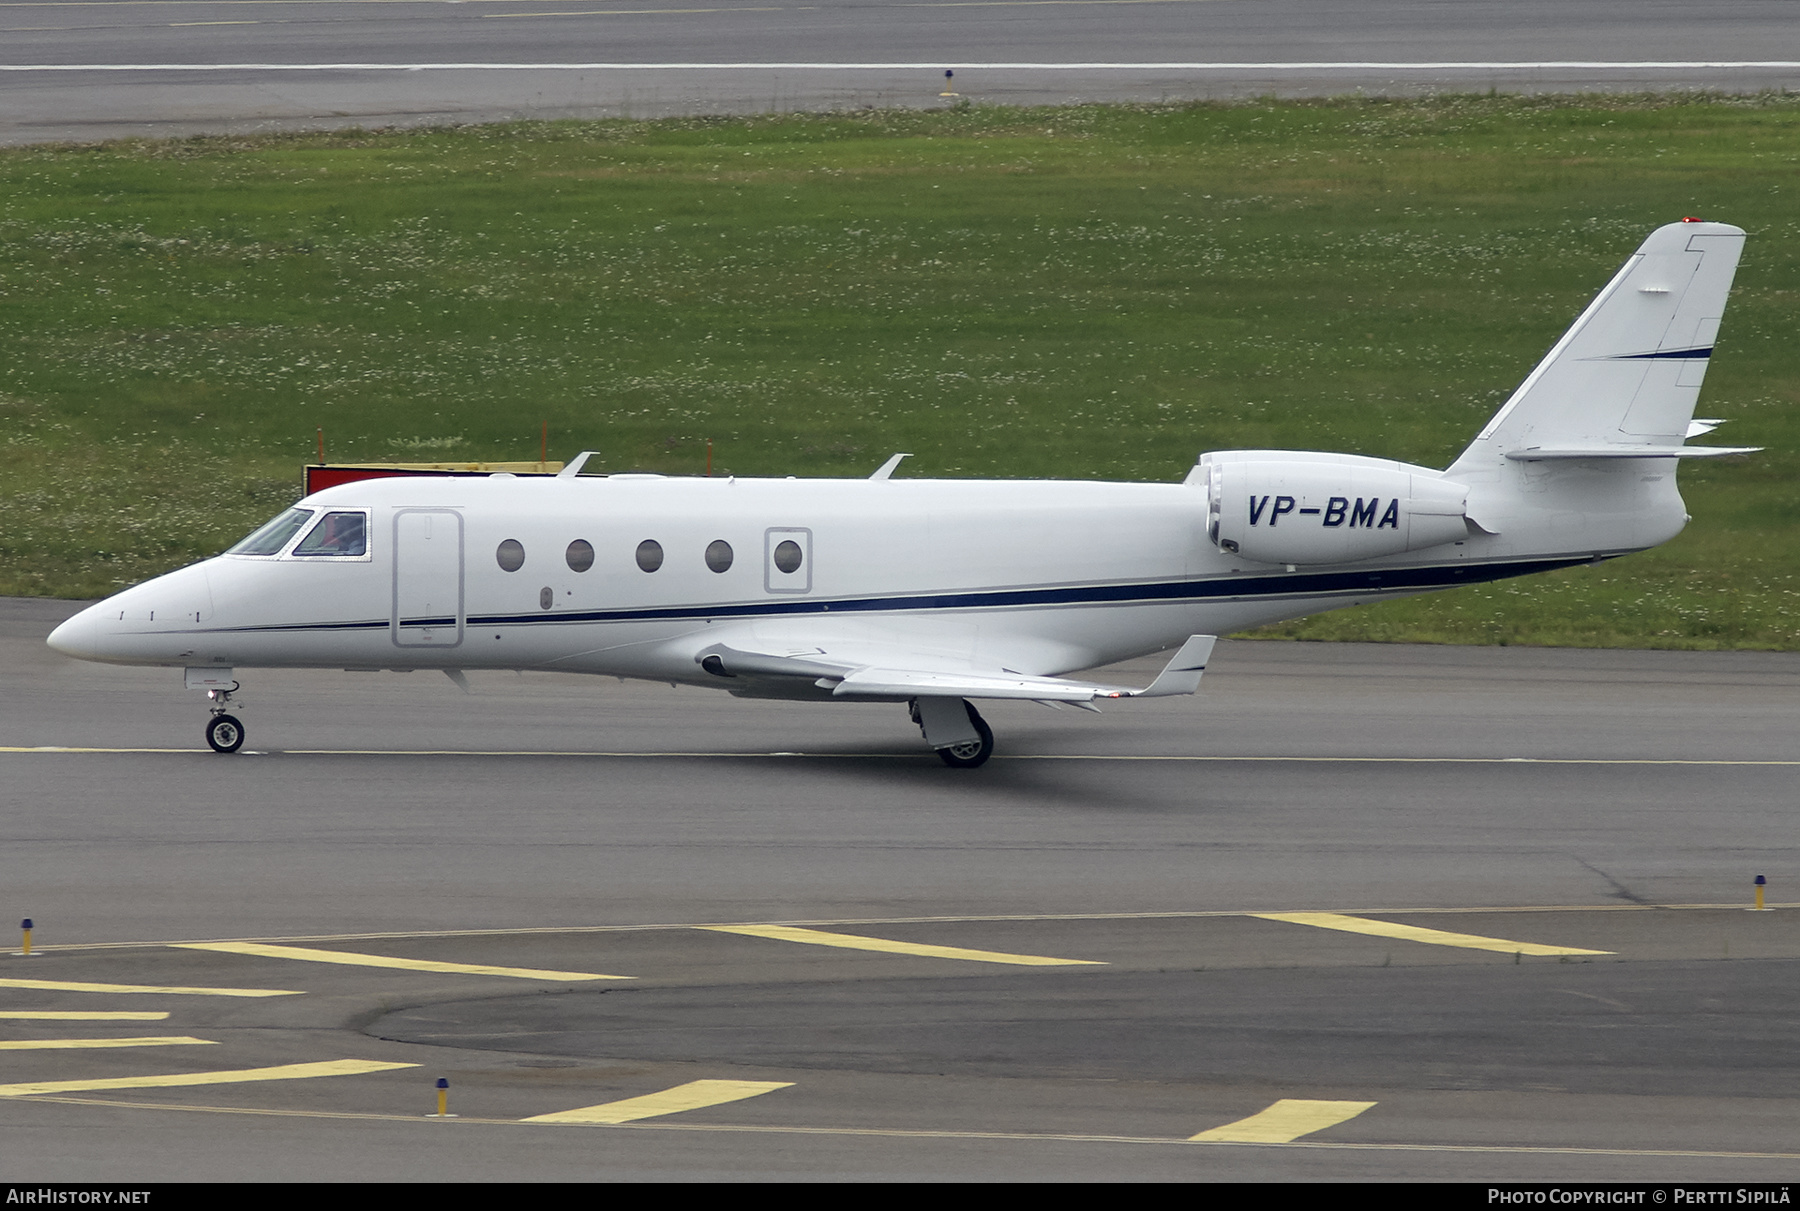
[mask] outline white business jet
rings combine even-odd
[[[213,699],[206,739],[220,753],[239,749],[246,731],[228,711],[239,667],[439,668],[464,685],[463,669],[551,669],[713,686],[743,697],[907,704],[926,741],[950,766],[979,766],[993,753],[993,734],[968,699],[1021,699],[1091,708],[1096,700],[1194,693],[1217,634],[1360,603],[1604,560],[1666,542],[1689,520],[1676,486],[1677,459],[1752,452],[1683,444],[1719,424],[1692,416],[1745,236],[1736,226],[1688,220],[1655,230],[1448,470],[1346,454],[1258,450],[1208,452],[1180,484],[894,479],[899,454],[867,479],[668,478],[643,474],[578,477],[583,456],[555,477],[383,478],[341,485],[310,495],[221,555],[131,588],[77,614],[48,637],[52,648],[86,660],[186,668],[187,684]],[[1175,657],[1145,689],[1068,680],[1064,674],[1174,647]]]

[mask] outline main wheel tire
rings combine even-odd
[[[965,703],[969,718],[979,737],[977,741],[964,744],[954,745],[936,750],[945,764],[954,768],[973,768],[981,766],[990,758],[994,750],[994,737],[992,731],[972,704]]]
[[[240,720],[230,714],[222,714],[211,719],[206,727],[206,738],[209,745],[216,753],[234,753],[240,749],[245,739],[245,730]]]

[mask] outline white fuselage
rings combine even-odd
[[[1681,526],[1671,465],[1662,462],[1655,479],[1619,496],[1625,477],[1594,471],[1607,489],[1605,518],[1581,508],[1581,475],[1559,477],[1581,521],[1559,537],[1554,498],[1535,501],[1530,522],[1511,517],[1498,535],[1470,526],[1466,539],[1384,558],[1298,568],[1250,561],[1207,540],[1207,492],[1195,483],[674,478],[652,476],[388,478],[343,485],[306,498],[300,508],[365,512],[367,549],[351,558],[268,555],[225,554],[142,584],[88,609],[57,630],[52,644],[74,656],[120,663],[197,667],[534,668],[689,682],[755,695],[768,687],[721,682],[698,666],[698,654],[714,644],[802,653],[833,645],[900,647],[917,659],[1051,676],[1173,647],[1192,634],[1218,634],[1370,600],[1537,571],[1653,545]],[[636,555],[646,540],[660,546],[661,566],[645,572]],[[721,540],[732,548],[727,570],[709,568],[707,550]],[[524,552],[516,571],[503,568],[499,548],[510,541]],[[592,547],[592,565],[578,572],[568,552],[578,542]],[[1494,484],[1495,499],[1518,500],[1517,484]],[[780,693],[810,695],[804,681]]]

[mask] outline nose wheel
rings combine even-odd
[[[245,737],[245,728],[240,719],[227,712],[232,695],[238,687],[238,683],[234,681],[229,689],[208,689],[207,696],[212,702],[212,716],[205,728],[206,741],[213,751],[223,754],[235,753],[242,747]]]
[[[208,723],[205,730],[207,743],[216,753],[233,753],[239,750],[244,742],[245,732],[241,721],[230,714],[221,713],[214,716]]]

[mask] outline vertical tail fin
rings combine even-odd
[[[1521,385],[1446,474],[1493,466],[1510,454],[1536,450],[1678,446],[1686,436],[1745,238],[1743,230],[1726,224],[1683,221],[1655,230]]]

